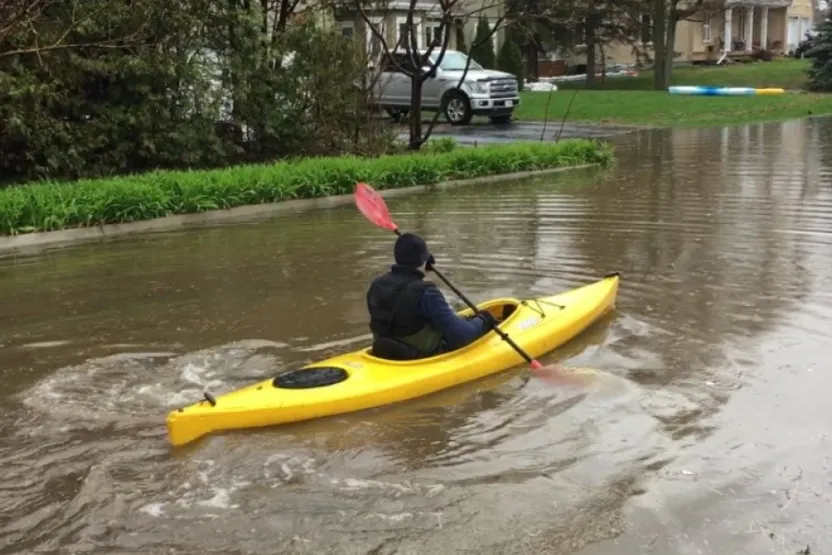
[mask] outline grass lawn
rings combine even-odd
[[[595,90],[581,90],[583,83],[557,83],[559,90],[552,94],[548,114],[548,120],[561,121],[574,94],[574,99],[566,121],[575,122],[610,123],[664,127],[723,125],[789,119],[811,115],[832,114],[832,95],[824,94],[792,93],[774,96],[725,97],[671,95],[664,91],[652,91],[652,72],[641,72],[638,78],[609,78]],[[672,85],[702,85],[800,88],[805,81],[806,60],[786,60],[735,65],[730,67],[691,67],[673,68]],[[516,120],[541,121],[546,118],[546,104],[550,93],[524,91],[520,105],[515,111]]]
[[[671,86],[686,86],[693,85],[739,87],[801,89],[805,86],[807,79],[806,71],[810,64],[806,59],[781,58],[768,62],[756,62],[726,66],[683,66],[674,68],[671,75]],[[639,70],[639,77],[608,77],[603,82],[597,78],[595,90],[653,90],[653,70]],[[584,89],[584,81],[557,82],[558,89]]]

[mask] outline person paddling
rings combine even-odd
[[[470,318],[459,317],[453,310],[438,287],[424,278],[435,262],[423,238],[413,233],[405,233],[399,236],[394,246],[394,263],[388,272],[373,279],[366,295],[367,305],[373,337],[372,355],[393,360],[408,360],[424,358],[458,349],[476,340],[497,325],[496,319],[485,311]]]

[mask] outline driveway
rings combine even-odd
[[[555,140],[560,130],[560,138],[593,138],[610,137],[627,133],[641,128],[632,126],[565,123],[561,131],[561,121],[557,120],[546,123],[538,122],[514,122],[504,125],[494,125],[489,122],[476,122],[463,126],[452,126],[443,122],[437,123],[431,137],[453,137],[460,144],[508,143],[520,141],[540,141],[542,134],[544,140]],[[401,140],[408,140],[408,133],[406,127],[402,125],[402,132],[398,135]]]

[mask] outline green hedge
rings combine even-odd
[[[431,184],[449,180],[592,163],[606,164],[612,162],[612,149],[605,144],[591,140],[566,140],[559,143],[515,143],[510,145],[454,149],[448,152],[415,153],[383,156],[376,158],[343,157],[331,158],[310,158],[270,164],[240,166],[217,170],[193,171],[160,171],[137,175],[63,183],[41,182],[0,190],[0,235],[7,235],[146,220],[170,215],[192,213],[238,206],[351,193],[357,182],[364,181],[379,189]]]

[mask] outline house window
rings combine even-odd
[[[396,17],[397,28],[396,45],[404,49],[410,40],[410,29],[407,22],[407,17]],[[413,26],[415,27],[415,31],[417,46],[416,44],[417,49],[423,49],[422,22],[416,18],[413,18]]]
[[[574,37],[573,41],[575,46],[584,46],[587,41],[587,27],[584,19],[581,19],[576,23],[574,33]]]
[[[456,49],[461,50],[467,48],[468,42],[466,39],[464,25],[455,25],[456,35]],[[450,30],[447,31],[450,32]]]
[[[642,44],[648,44],[652,43],[652,21],[651,16],[647,14],[643,14],[641,17],[640,28],[640,39]]]
[[[496,19],[489,20],[490,29],[494,30],[492,34],[492,38],[495,56],[495,57],[499,54],[499,49],[503,36],[502,30],[497,27],[501,21]]]
[[[571,41],[574,46],[580,46],[586,44],[586,30],[583,19],[582,19],[575,23],[575,28],[572,34],[572,41]],[[569,33],[568,29],[566,32]]]
[[[409,29],[406,23],[400,23],[398,26],[398,39],[399,43],[403,46],[410,40],[410,36]]]
[[[802,18],[801,32],[800,41],[806,40],[808,38],[807,34],[813,30],[812,24],[812,20],[809,18]]]
[[[436,47],[441,47],[444,38],[441,32],[441,24],[436,22],[431,22],[426,24],[425,25],[425,47],[428,48],[432,45]]]
[[[738,31],[737,36],[743,38],[746,36],[746,18],[743,13],[743,17],[740,17],[738,23]],[[741,40],[734,39],[734,43],[743,41]]]
[[[712,43],[711,28],[711,16],[707,12],[703,14],[702,35],[702,43]]]
[[[385,35],[385,24],[383,18],[379,18],[375,19],[372,19],[365,24],[366,34],[365,36],[367,53],[370,60],[379,60],[384,50],[382,42],[376,34],[377,33],[383,36]]]
[[[351,22],[341,22],[340,25],[341,36],[343,37],[352,38],[354,35],[354,24]]]

